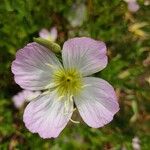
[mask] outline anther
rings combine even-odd
[[[90,87],[92,85],[90,84],[85,84],[87,85],[84,85],[80,88]]]
[[[47,63],[44,64],[54,69],[56,69],[56,65],[55,67],[54,65]]]
[[[81,122],[77,121],[76,121],[70,118],[70,121],[76,124],[79,124]]]
[[[58,101],[62,100],[63,97],[64,99],[64,96],[60,96],[59,98],[58,96]]]
[[[73,101],[73,95],[71,95],[69,99],[71,101]]]

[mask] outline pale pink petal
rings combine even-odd
[[[83,76],[85,76],[90,75],[99,71],[105,68],[107,64],[106,47],[105,43],[101,42],[102,41],[97,41],[90,38],[84,37],[80,38],[74,38],[69,40],[64,43],[62,53],[63,63],[65,68],[75,68],[81,72]]]
[[[34,42],[29,44],[22,49],[17,52],[16,57],[12,64],[12,71],[14,74],[14,76],[16,83],[20,85],[23,89],[32,90],[39,90],[46,89],[51,80],[52,75],[54,70],[58,68],[62,67],[60,62],[59,61],[56,57],[55,54],[46,48]]]
[[[57,30],[57,29],[58,28],[54,27],[50,29],[52,30],[48,31],[47,29],[41,29],[41,32],[40,30],[39,35],[40,37],[50,41],[55,42],[57,38],[57,33],[58,35]]]
[[[83,93],[82,91],[80,95],[74,97],[75,101],[75,103],[78,109],[80,114],[84,121],[86,123],[90,126],[94,128],[98,128],[103,126],[111,121],[112,121],[114,114],[115,114],[119,111],[119,107],[114,89],[113,88],[109,83],[102,79],[97,78],[93,77],[85,77],[84,80]]]
[[[65,104],[64,104],[66,99],[58,97],[55,92],[50,93],[44,94],[31,101],[26,108],[24,114],[23,118],[25,125],[30,131],[34,133],[38,133],[42,138],[46,138],[57,137],[67,124],[72,115],[73,103],[72,101],[69,102],[67,106],[67,114],[65,111],[66,109]]]
[[[12,101],[13,101],[16,108],[18,108],[22,107],[25,101],[25,98],[23,92],[22,91],[12,97]]]
[[[57,29],[58,28],[55,27],[51,28],[50,32],[51,40],[51,41],[55,42],[57,38],[58,32],[57,33]]]
[[[51,36],[50,32],[46,29],[41,29],[39,33],[39,36],[42,38],[49,40]]]
[[[128,7],[129,11],[134,12],[138,11],[140,7],[139,8],[139,4],[135,1],[136,2],[133,1],[132,3],[132,1],[128,3]]]

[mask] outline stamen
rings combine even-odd
[[[73,95],[71,95],[69,99],[71,101],[73,101]]]
[[[67,99],[64,103],[64,115],[66,115],[70,113],[75,111],[76,109],[77,108],[73,108],[69,111],[68,112],[69,104],[70,100],[72,103],[73,99],[73,95],[70,96],[69,95]]]
[[[74,120],[70,118],[70,121],[76,124],[77,124],[81,123],[78,121],[74,121]]]
[[[60,96],[59,98],[58,96],[58,101],[62,100],[63,97],[64,99],[64,96]]]
[[[56,87],[55,86],[57,85],[55,83],[51,83],[47,85],[46,84],[45,89]]]
[[[73,113],[76,109],[77,108],[73,108]]]
[[[54,84],[47,85],[49,86],[47,87],[53,86],[53,89],[51,90],[56,90],[59,96],[60,96],[59,99],[60,101],[63,97],[67,99],[65,99],[63,100],[64,106],[62,114],[65,115],[69,115],[73,113],[76,109],[73,105],[74,97],[73,95],[77,95],[80,91],[82,87],[83,88],[87,86],[92,86],[88,84],[83,86],[82,77],[79,71],[75,69],[67,69],[61,68],[63,69],[56,68],[55,73],[54,71],[53,78]],[[74,123],[81,123],[78,121],[76,121],[70,118],[70,121]],[[48,64],[45,65],[51,66],[50,67],[55,69],[55,66],[52,65],[48,63]]]
[[[45,95],[51,93],[49,92],[51,91],[47,90],[45,91],[40,95]]]
[[[68,114],[67,109],[67,101],[65,101],[64,106],[64,114]]]
[[[91,84],[87,84],[85,85],[84,85],[80,88],[83,88],[91,86]]]
[[[64,115],[68,115],[68,114],[73,112],[77,109],[75,108],[74,108],[69,112],[64,113]]]
[[[76,124],[79,124],[81,122],[77,121],[76,121],[70,118],[70,121]],[[71,95],[69,99],[71,101],[73,101],[73,95]],[[72,108],[71,112],[74,112],[76,109],[77,108]]]
[[[80,74],[77,70],[71,69],[58,69],[58,67],[54,73],[53,78],[55,83],[58,85],[57,90],[59,95],[75,95],[79,93],[77,92],[80,92],[82,84],[82,79]]]
[[[56,69],[57,67],[51,64],[47,63],[44,64],[46,65],[52,68],[52,69]]]

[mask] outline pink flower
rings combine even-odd
[[[133,150],[141,150],[140,141],[140,140],[136,135],[132,140],[132,144]]]
[[[137,0],[125,0],[123,1],[127,2],[128,6],[128,10],[131,12],[137,12],[139,9],[140,8],[138,2],[137,4]]]
[[[57,29],[58,28],[54,27],[50,29],[52,30],[48,31],[48,30],[43,28],[39,33],[39,35],[42,39],[43,38],[47,40],[51,40],[49,41],[55,42],[57,38],[58,32],[57,33]]]
[[[22,88],[30,90],[46,90],[40,96],[31,101],[25,109],[23,119],[27,128],[34,133],[38,133],[42,138],[46,138],[57,137],[71,119],[72,114],[75,109],[74,107],[74,103],[85,123],[91,127],[95,128],[99,128],[112,121],[114,114],[118,113],[119,107],[115,92],[112,86],[106,81],[102,79],[90,76],[91,75],[105,68],[107,64],[106,48],[105,43],[91,39],[92,38],[83,37],[81,38],[74,38],[69,40],[64,43],[62,51],[62,60],[63,64],[62,65],[53,52],[46,48],[34,42],[29,44],[22,49],[17,52],[16,57],[12,64],[12,70],[16,83],[20,85]]]
[[[139,9],[139,4],[135,1],[136,2],[133,1],[132,3],[132,1],[128,3],[128,7],[129,11],[133,12],[137,12]]]
[[[85,4],[78,4],[80,5],[75,4],[71,7],[70,11],[67,16],[68,20],[70,23],[72,27],[77,27],[82,25],[86,19],[87,17],[87,10]]]
[[[24,90],[20,92],[14,96],[13,97],[12,99],[16,108],[18,108],[22,107],[25,102],[25,101],[29,101],[35,98],[41,94],[41,92],[39,91],[34,92],[32,91]]]

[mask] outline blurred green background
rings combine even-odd
[[[128,150],[133,149],[132,141],[134,137],[138,137],[140,142],[141,150],[150,150],[150,65],[150,45],[149,38],[150,8],[149,1],[139,0],[138,3],[140,8],[137,12],[133,13],[128,10],[127,3],[122,0],[82,0],[77,1],[69,0],[0,0],[0,150],[7,149],[30,150],[71,150]],[[49,29],[54,26],[58,28],[58,37],[57,42],[62,46],[66,39],[78,36],[88,36],[95,39],[104,41],[107,45],[109,61],[108,66],[102,71],[96,75],[110,82],[115,88],[120,104],[120,110],[111,123],[102,128],[96,129],[92,129],[82,122],[78,124],[69,123],[67,127],[63,131],[58,138],[54,139],[43,140],[36,134],[32,134],[25,128],[22,117],[24,108],[16,109],[12,101],[12,96],[22,89],[14,83],[13,76],[10,70],[12,60],[14,60],[16,51],[24,46],[29,42],[33,41],[33,37],[38,37],[39,31],[43,28]],[[80,118],[79,114],[75,114],[75,118]]]

